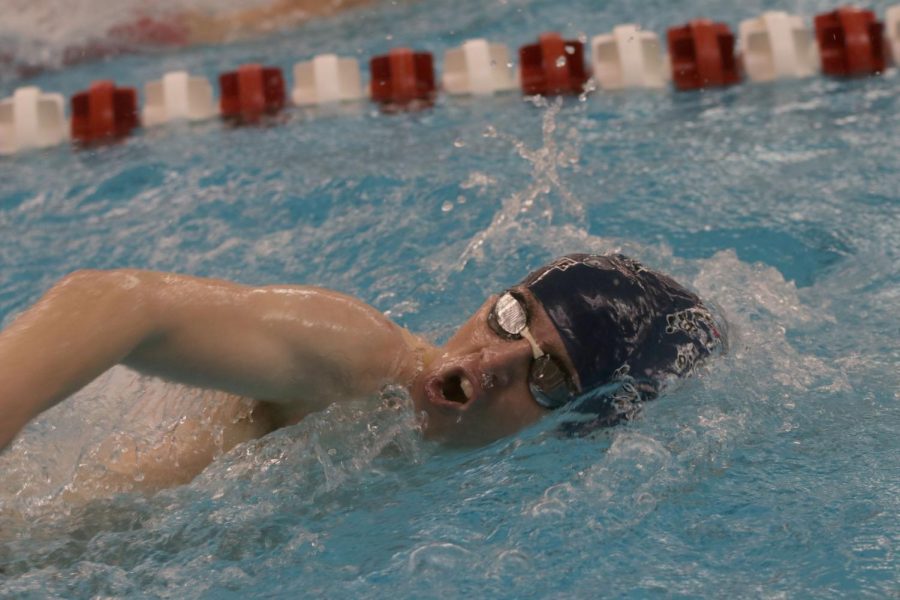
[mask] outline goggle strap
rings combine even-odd
[[[533,356],[534,360],[541,358],[544,354],[544,353],[532,335],[528,327],[524,327],[520,333],[524,338],[528,340],[532,348]]]

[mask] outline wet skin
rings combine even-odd
[[[411,394],[417,410],[426,412],[425,436],[454,445],[474,445],[483,444],[514,433],[532,424],[550,412],[535,401],[528,385],[530,367],[534,359],[531,344],[524,338],[510,340],[499,335],[488,325],[488,317],[498,297],[493,294],[457,331],[441,349],[436,349],[411,385]],[[574,383],[578,383],[572,364],[561,339],[544,310],[525,289],[516,289],[525,298],[529,329],[542,350],[559,360]]]
[[[409,388],[416,410],[425,415],[425,437],[456,445],[479,445],[520,431],[550,412],[534,401],[527,382],[535,356],[527,338],[508,339],[493,331],[487,320],[498,296],[489,297],[442,349],[394,324],[381,312],[355,298],[330,290],[305,286],[245,286],[227,281],[148,271],[126,269],[113,271],[80,271],[65,277],[0,333],[0,452],[33,418],[70,396],[116,363],[154,377],[219,392],[221,408],[198,423],[187,423],[153,447],[118,458],[114,450],[122,445],[119,433],[114,434],[95,457],[117,481],[88,481],[78,493],[87,498],[119,489],[119,481],[131,486],[136,473],[153,489],[190,480],[212,459],[237,444],[299,421],[305,415],[347,398],[376,397],[388,384]],[[573,367],[553,324],[526,290],[516,289],[525,304],[530,331],[537,345],[571,374]]]

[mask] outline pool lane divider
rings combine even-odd
[[[900,65],[900,4],[888,8],[885,14],[885,18],[886,36],[894,64]]]
[[[733,85],[745,74],[750,81],[808,77],[820,71],[836,78],[881,75],[891,63],[900,64],[900,4],[887,8],[884,23],[878,21],[872,11],[846,6],[816,16],[810,28],[799,16],[772,10],[739,23],[739,51],[735,51],[735,37],[726,24],[699,19],[666,31],[667,53],[663,52],[658,36],[635,25],[621,25],[591,40],[589,60],[597,86],[605,90],[632,88],[664,88],[669,80],[677,91]],[[63,97],[31,86],[17,88],[11,97],[0,100],[0,156],[56,145],[70,138],[81,145],[119,139],[130,134],[139,124],[150,127],[178,120],[199,120],[219,116],[237,124],[253,124],[287,106],[285,81],[280,68],[249,64],[219,76],[219,103],[215,103],[210,82],[182,71],[171,72],[145,85],[145,105],[139,119],[136,90],[103,80],[70,98],[71,121],[66,121]],[[445,52],[442,90],[448,94],[486,96],[517,88],[529,95],[583,94],[590,75],[584,60],[584,44],[579,40],[566,40],[553,32],[541,34],[537,42],[519,48],[519,68],[514,69],[506,46],[477,38]],[[324,54],[294,65],[293,105],[306,106],[370,99],[389,112],[432,106],[438,92],[432,55],[402,47],[370,60],[370,83],[364,87],[356,59]]]
[[[783,79],[810,77],[819,71],[819,62],[818,48],[813,30],[804,23],[802,18],[782,11],[767,11],[757,18],[742,21],[739,26],[739,45],[742,50],[742,62],[746,75],[751,81],[762,82]]]
[[[286,101],[285,82],[280,68],[255,64],[244,64],[235,71],[226,72],[219,75],[220,93],[220,113],[222,118],[239,123],[257,123],[263,116],[275,114],[284,108]]]
[[[370,59],[370,98],[385,110],[389,111],[423,107],[432,105],[437,93],[432,54],[425,52],[415,51],[408,48],[393,48],[388,54],[376,56]]]
[[[293,70],[295,84],[290,97],[296,106],[305,106],[358,100],[363,98],[364,94],[358,61],[352,58],[345,58],[332,54],[316,55],[312,60],[295,63]]]
[[[581,94],[589,78],[584,59],[584,44],[577,40],[564,40],[557,32],[548,32],[540,35],[538,42],[524,46],[519,50],[520,82],[522,92],[527,95],[538,95]]]
[[[885,45],[883,33],[885,24],[877,21],[873,12],[852,7],[843,7],[834,11],[816,16],[814,22],[820,51],[822,70],[825,74],[840,77],[848,77],[874,75],[883,72],[886,68]]]
[[[60,144],[68,138],[68,124],[64,112],[65,100],[61,94],[42,92],[37,86],[19,87],[10,98],[0,101],[0,155],[8,155],[34,148],[43,148]]]
[[[699,19],[680,26],[670,28],[667,33],[667,39],[671,65],[673,82],[676,88],[683,91],[734,85],[740,82],[741,76],[734,48],[735,37],[727,25],[703,19]]]
[[[128,136],[138,125],[137,96],[136,89],[129,87],[117,87],[113,81],[102,80],[93,82],[87,90],[75,94],[71,99],[71,137],[79,143],[88,144],[119,139]]]
[[[660,89],[666,85],[669,77],[669,67],[663,53],[659,38],[655,33],[644,30],[633,24],[615,26],[611,33],[598,35],[592,38],[590,47],[593,76],[600,88],[606,90],[614,90],[643,88]]]
[[[472,39],[458,47],[447,50],[444,55],[442,83],[443,92],[453,95],[487,96],[516,89],[518,85],[516,74],[509,57],[509,51],[506,45],[489,42],[483,39]]]
[[[159,80],[148,82],[145,86],[145,104],[141,117],[143,127],[151,127],[179,120],[195,121],[208,119],[218,114],[218,107],[214,101],[212,87],[205,77],[192,77],[186,71],[168,72]]]

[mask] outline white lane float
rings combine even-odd
[[[815,35],[811,27],[805,24],[802,18],[782,11],[766,11],[758,18],[741,21],[739,28],[739,41],[745,70],[750,80],[761,82],[779,79],[802,78],[811,76],[819,71],[819,56]]]
[[[292,91],[292,102],[298,106],[305,106],[358,100],[364,97],[358,61],[352,58],[343,58],[333,54],[316,55],[312,60],[295,63],[293,70],[295,84]]]
[[[487,96],[500,92],[512,90],[519,86],[511,63],[507,46],[499,43],[491,43],[483,39],[471,39],[458,47],[447,50],[444,56],[444,71],[442,79],[442,86],[447,93],[455,95],[470,95]]]
[[[659,38],[655,33],[643,30],[638,26],[633,24],[617,25],[611,33],[594,36],[591,41],[591,57],[594,79],[601,88],[607,90],[615,90],[627,88],[663,88],[668,80],[668,66],[664,56]]]
[[[61,94],[51,93],[43,93],[37,86],[17,87],[12,96],[0,101],[0,155],[7,155],[34,148],[43,148],[60,144],[68,138],[68,125],[64,113],[65,100]]]
[[[178,120],[198,121],[214,117],[218,112],[213,96],[212,86],[205,77],[192,77],[185,71],[168,72],[159,80],[148,82],[145,86],[145,104],[142,114],[142,123],[146,128]]]
[[[900,67],[900,4],[888,8],[885,14],[885,33],[891,52],[894,64]]]

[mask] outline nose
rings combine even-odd
[[[516,381],[526,381],[528,369],[533,358],[533,351],[527,340],[520,339],[490,345],[482,348],[480,355],[482,372],[494,385],[507,386]]]

